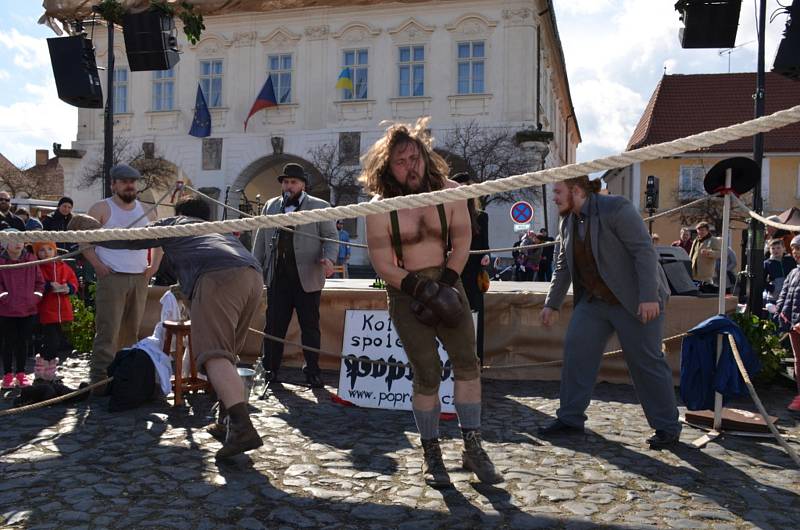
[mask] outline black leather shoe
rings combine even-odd
[[[324,388],[324,383],[320,375],[321,374],[310,374],[306,373],[305,375],[307,384],[313,389],[320,389]]]
[[[660,430],[656,430],[654,434],[646,440],[651,449],[659,449],[671,447],[677,444],[679,440],[680,433],[674,434],[667,433],[666,431]]]
[[[556,419],[538,429],[538,434],[541,436],[551,436],[562,435],[579,434],[584,433],[584,427],[577,427],[566,424],[559,419]]]

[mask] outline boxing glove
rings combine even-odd
[[[456,327],[460,321],[464,308],[457,290],[448,284],[431,280],[414,273],[409,273],[401,283],[401,289],[414,298],[416,302],[423,306],[422,308],[412,304],[412,310],[419,321],[427,325],[435,325],[433,316],[428,313],[430,312],[447,327]]]

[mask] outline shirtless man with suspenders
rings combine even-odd
[[[420,434],[424,454],[423,477],[426,483],[434,487],[448,487],[451,482],[443,461],[439,441],[440,402],[438,393],[442,372],[436,339],[443,343],[451,362],[455,380],[455,405],[464,442],[463,467],[475,473],[481,482],[492,484],[503,481],[481,445],[481,384],[472,317],[459,276],[466,262],[471,242],[471,227],[466,201],[457,201],[443,205],[400,210],[392,213],[367,216],[366,223],[370,259],[379,276],[386,281],[390,316],[414,371],[413,388],[413,412]],[[418,133],[424,126],[421,122],[413,131],[402,125],[392,126],[372,147],[365,157],[361,181],[367,191],[375,196],[373,200],[457,187],[448,177],[447,164]]]

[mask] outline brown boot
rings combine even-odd
[[[206,427],[206,431],[217,440],[224,443],[227,435],[227,426],[228,416],[227,411],[223,403],[220,400],[218,408],[218,418],[216,422]]]
[[[443,488],[450,487],[452,483],[445,467],[438,439],[434,438],[429,440],[421,439],[424,456],[422,467],[423,478],[428,486],[435,488]]]
[[[481,445],[481,435],[479,430],[475,429],[463,430],[462,434],[464,441],[464,450],[462,453],[463,466],[466,470],[471,471],[476,475],[480,482],[487,484],[496,484],[502,482],[504,479],[496,470],[488,455]]]
[[[250,419],[246,404],[243,401],[232,406],[228,410],[228,423],[227,434],[223,446],[216,454],[216,458],[221,459],[228,458],[259,447],[263,445],[263,441],[254,427]]]

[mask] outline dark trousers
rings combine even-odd
[[[24,372],[27,359],[28,344],[31,340],[36,319],[36,315],[24,317],[0,317],[0,334],[3,338],[3,349],[2,353],[4,373],[9,374]],[[14,362],[17,366],[14,370]]]
[[[41,330],[43,343],[42,357],[48,361],[60,356],[62,360],[71,352],[71,348],[62,329],[62,325],[58,323],[41,324]]]
[[[265,333],[281,338],[285,338],[293,312],[296,311],[301,332],[301,340],[303,345],[319,348],[321,343],[319,306],[320,308],[321,291],[308,293],[304,292],[298,278],[294,275],[284,275],[278,274],[267,293],[267,307]],[[284,348],[282,343],[265,338],[263,363],[264,369],[277,374],[281,364]],[[304,373],[311,375],[319,374],[320,370],[318,362],[319,354],[315,352],[304,350],[305,363],[303,369]]]

